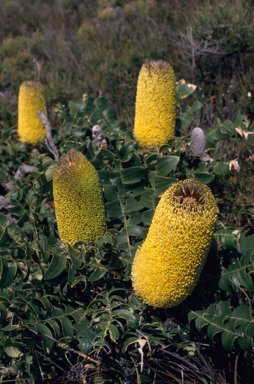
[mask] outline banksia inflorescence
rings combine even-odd
[[[200,161],[210,164],[213,160],[208,153],[204,153],[206,150],[206,143],[204,131],[200,128],[199,127],[195,127],[192,131],[191,136],[191,140],[190,149],[192,153],[196,156],[202,154],[201,158],[200,156]]]
[[[192,131],[191,136],[191,143],[190,147],[191,151],[194,155],[198,155],[203,153],[206,149],[206,144],[204,131],[200,128],[199,127],[195,127]]]
[[[46,113],[45,108],[46,108],[45,101],[46,99],[43,84],[31,81],[27,81],[21,84],[19,91],[18,106],[18,133],[20,137],[20,141],[26,143],[34,145],[43,140],[44,137],[46,137],[46,132],[43,124],[39,117],[37,116],[36,111],[41,111],[45,114]]]
[[[63,243],[67,243],[72,246],[79,241],[87,242],[95,240],[97,236],[103,235],[106,223],[105,214],[105,208],[103,200],[102,191],[99,182],[98,175],[94,167],[87,159],[84,155],[76,151],[70,151],[60,158],[54,171],[53,180],[53,191],[56,217],[59,234]]]
[[[151,148],[158,145],[162,145],[168,141],[175,133],[176,107],[176,81],[174,71],[170,64],[165,61],[159,60],[157,61],[148,61],[143,65],[138,78],[135,115],[134,129],[133,133],[140,147],[147,148]]]
[[[217,213],[217,208],[214,196],[208,187],[195,180],[185,180],[177,183],[170,187],[163,195],[156,209],[154,217],[146,239],[141,248],[137,250],[134,260],[132,270],[133,287],[137,294],[144,302],[154,307],[167,308],[177,306],[190,295],[196,285],[206,260],[211,244]]]

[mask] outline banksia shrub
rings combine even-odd
[[[18,133],[20,137],[20,141],[25,143],[29,143],[34,145],[41,141],[46,136],[46,132],[43,124],[40,118],[37,116],[36,111],[42,111],[45,115],[45,109],[46,107],[45,102],[46,100],[44,88],[42,84],[31,81],[27,81],[21,84],[19,91],[18,104]]]
[[[163,195],[156,209],[148,235],[141,248],[137,250],[134,260],[132,270],[133,287],[137,294],[144,302],[154,307],[169,308],[179,305],[182,301],[190,295],[196,285],[206,260],[211,244],[217,213],[217,209],[215,199],[210,189],[196,180],[185,180],[177,183],[170,187]]]
[[[176,107],[176,81],[173,69],[169,63],[165,61],[160,60],[147,62],[143,65],[138,78],[135,115],[134,129],[133,133],[140,147],[147,148],[151,148],[158,145],[162,145],[170,139],[175,133]]]
[[[97,172],[94,167],[87,159],[84,155],[76,151],[70,151],[60,158],[54,171],[53,180],[53,191],[56,219],[60,237],[63,243],[67,243],[72,246],[79,241],[88,242],[96,239],[96,237],[103,234],[105,230],[106,221],[105,216],[105,208],[101,189]]]

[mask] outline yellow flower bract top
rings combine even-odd
[[[76,151],[70,151],[60,158],[54,171],[53,180],[53,191],[56,219],[60,237],[63,243],[67,243],[72,246],[79,241],[87,242],[95,240],[97,236],[103,235],[105,231],[106,220],[105,217],[105,208],[101,189],[97,172],[94,167],[87,159],[84,155]]]
[[[147,148],[165,144],[175,133],[176,109],[176,81],[174,71],[170,64],[165,61],[160,60],[147,62],[143,65],[138,78],[136,101],[134,129],[133,134],[140,147]]]
[[[163,195],[155,211],[154,217],[146,239],[141,248],[137,250],[134,260],[132,270],[133,287],[139,297],[146,303],[154,307],[167,308],[173,307],[178,305],[189,296],[196,285],[206,260],[210,248],[217,215],[217,208],[215,199],[210,188],[194,180],[185,180],[177,183],[170,187]]]
[[[18,104],[18,133],[21,142],[32,144],[34,145],[42,141],[45,136],[46,138],[46,131],[41,119],[37,116],[36,111],[42,111],[45,115],[46,101],[44,88],[42,84],[31,81],[27,81],[21,84],[19,91]]]

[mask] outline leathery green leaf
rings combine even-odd
[[[23,354],[21,350],[16,346],[15,345],[10,339],[7,339],[4,344],[3,348],[5,352],[9,357],[15,358],[19,358],[24,355]]]
[[[118,339],[119,339],[120,335],[119,329],[113,324],[109,324],[108,327],[109,332],[110,336],[111,339],[115,341]]]
[[[17,266],[16,262],[11,259],[8,258],[7,260],[4,260],[1,266],[1,274],[0,287],[2,288],[6,288],[10,286],[13,282],[17,272]]]
[[[122,180],[123,184],[133,184],[138,182],[142,180],[146,173],[146,169],[141,167],[142,166],[136,166],[138,167],[133,167],[125,169],[122,170]]]
[[[0,304],[0,324],[2,324],[4,320],[5,320],[7,315],[7,311],[6,307],[2,304]]]
[[[49,280],[53,279],[61,274],[62,272],[66,267],[67,259],[65,255],[60,255],[56,253],[54,253],[50,264],[44,275],[44,280]]]
[[[50,352],[52,349],[54,342],[52,339],[53,337],[52,333],[48,327],[45,324],[41,323],[36,323],[34,326],[40,337],[42,341],[44,351],[46,354]],[[48,336],[50,337],[47,337]]]

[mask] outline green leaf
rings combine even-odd
[[[235,285],[238,286],[242,286],[246,288],[249,292],[253,291],[254,288],[252,279],[250,275],[246,273],[245,269],[243,268],[242,267],[243,263],[238,259],[235,259],[235,263],[232,265],[230,265],[228,269],[231,274],[231,278]]]
[[[51,262],[44,275],[44,280],[51,280],[59,276],[66,267],[67,259],[65,255],[61,255],[55,252],[54,251]]]
[[[62,324],[64,335],[65,336],[73,336],[73,329],[72,324],[68,317],[64,316],[61,316],[60,320]]]
[[[238,320],[236,321],[236,325],[242,324],[240,323],[241,319],[249,321],[253,320],[252,319],[250,308],[248,305],[242,304],[235,308],[232,314],[232,318]]]
[[[125,319],[128,327],[134,329],[138,328],[139,324],[140,316],[134,314],[124,309],[117,309],[119,310],[112,311],[111,316],[116,316]]]
[[[197,172],[193,172],[195,176],[195,180],[199,181],[204,184],[207,184],[213,181],[214,177],[214,175],[209,173],[208,171],[204,172],[203,172],[195,171]]]
[[[223,347],[228,351],[232,351],[232,346],[234,342],[240,335],[238,335],[235,331],[234,324],[233,322],[229,322],[225,324],[224,325],[224,331],[221,336],[221,339]]]
[[[249,325],[252,326],[252,316],[250,309],[247,305],[241,305],[238,307],[231,313],[230,303],[229,299],[225,302],[221,301],[216,305],[215,303],[210,305],[207,310],[191,311],[188,315],[189,322],[195,319],[195,326],[200,331],[207,324],[207,334],[212,341],[216,333],[217,334],[221,334],[221,341],[223,346],[227,351],[231,351],[235,340],[238,339],[238,343],[241,348],[245,348],[251,345],[252,338],[248,334]]]
[[[193,93],[195,91],[196,87],[195,85],[190,84],[183,82],[179,82],[176,86],[176,92],[177,100],[183,99],[187,97]]]
[[[190,109],[191,112],[194,113],[198,110],[203,107],[201,103],[197,100],[195,100]]]
[[[17,347],[15,345],[10,339],[7,339],[4,344],[4,346],[3,348],[5,352],[9,357],[15,358],[19,358],[24,355],[23,354],[21,350]],[[22,343],[21,345],[23,345]]]
[[[231,249],[236,247],[237,245],[237,241],[238,233],[236,233],[233,229],[229,228],[226,228],[215,232],[214,237],[217,241],[222,249]]]
[[[156,170],[158,176],[166,176],[170,173],[175,170],[177,165],[179,162],[180,158],[176,156],[173,156],[169,155],[171,156],[164,156],[158,159],[157,164]]]
[[[153,188],[145,188],[144,192],[142,193],[140,201],[143,206],[150,209],[155,209],[160,199],[158,196],[155,196],[155,192]]]
[[[7,314],[7,310],[5,306],[2,304],[0,304],[0,324],[2,324],[6,319]]]
[[[115,340],[119,339],[120,335],[119,329],[113,324],[109,324],[108,327],[109,332],[110,336],[110,337],[113,341],[117,341]]]
[[[123,169],[122,172],[122,180],[123,184],[133,184],[138,182],[142,180],[146,173],[146,169],[145,169],[141,167],[130,167],[132,168]]]
[[[45,324],[41,323],[35,323],[37,324],[33,326],[35,326],[36,330],[40,336],[43,345],[44,353],[48,353],[52,350],[54,342],[53,340],[47,337],[48,336],[52,338],[53,337],[52,333],[48,327]]]
[[[213,128],[207,128],[205,132],[206,144],[206,148],[214,148],[218,140],[225,140],[230,137],[228,133],[223,133],[222,131],[223,125],[221,124],[217,125],[212,129]]]
[[[254,247],[254,234],[247,237],[245,237],[243,233],[241,233],[240,242],[240,251],[243,253],[247,252],[249,249],[253,249]]]
[[[80,109],[77,103],[73,102],[74,101],[69,101],[68,104],[68,106],[71,112],[71,115],[75,115],[79,110]]]
[[[154,209],[150,209],[150,210],[145,211],[142,216],[142,221],[145,225],[150,226],[154,215],[155,210]]]
[[[112,218],[114,217],[116,218],[122,215],[122,210],[121,205],[119,200],[115,200],[113,201],[105,204],[106,212],[106,214],[108,218]]]
[[[254,263],[254,250],[249,250],[242,256],[240,260],[235,258],[234,264],[229,265],[228,270],[222,266],[222,273],[219,282],[219,287],[225,291],[229,291],[233,288],[236,289],[236,287],[242,286],[247,290],[251,292],[254,288],[252,279],[248,271],[252,272]]]
[[[0,230],[0,246],[3,246],[10,238],[9,234],[8,233],[7,227],[3,228],[3,226]],[[6,222],[6,217],[5,220]]]
[[[101,267],[100,269],[100,267],[96,267],[96,268],[90,276],[88,280],[91,282],[96,281],[98,281],[100,279],[108,272],[106,268]]]
[[[88,327],[83,334],[84,335],[77,340],[79,340],[78,349],[82,352],[88,354],[90,353],[93,347],[93,343],[95,338],[95,334],[93,330],[89,327]]]
[[[1,259],[0,264],[0,270],[1,274],[0,285],[1,288],[5,288],[10,287],[13,282],[17,272],[17,266],[16,262],[15,262],[7,256],[7,258]]]
[[[216,164],[213,168],[213,173],[216,175],[222,176],[223,175],[227,176],[231,174],[231,172],[229,168],[229,163],[225,162],[220,162],[222,163]]]

